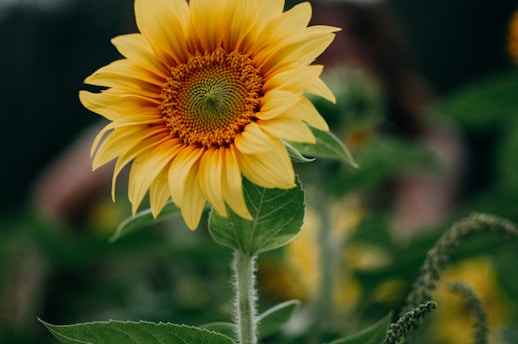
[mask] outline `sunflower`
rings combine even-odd
[[[194,230],[198,225],[207,201],[221,216],[227,216],[227,206],[242,218],[251,219],[242,190],[242,177],[262,187],[287,189],[295,186],[294,171],[284,141],[315,143],[315,139],[309,126],[325,131],[329,130],[326,122],[305,96],[306,91],[334,102],[334,96],[320,78],[323,66],[310,64],[332,41],[337,28],[326,26],[308,26],[311,15],[310,3],[302,3],[284,12],[284,0],[135,0],[135,16],[139,33],[117,36],[111,41],[124,58],[99,69],[85,79],[85,83],[104,88],[98,92],[80,91],[80,100],[85,107],[111,121],[98,134],[92,145],[93,170],[116,159],[113,177],[112,198],[117,177],[125,165],[130,164],[128,195],[134,215],[149,190],[150,209],[156,217],[170,198],[179,208],[188,227]]]
[[[518,10],[512,14],[512,16],[509,25],[508,36],[507,49],[510,56],[513,61],[518,63]]]

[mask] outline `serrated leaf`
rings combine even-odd
[[[386,337],[389,328],[392,315],[390,313],[375,324],[364,330],[360,332],[350,336],[336,340],[328,344],[382,344]]]
[[[304,193],[298,178],[296,182],[296,187],[289,189],[269,189],[258,186],[244,179],[243,184],[244,193],[248,208],[253,218],[251,221],[242,218],[230,210],[227,219],[221,216],[212,210],[209,217],[209,231],[214,240],[220,244],[240,251],[248,255],[254,255],[283,246],[292,240],[299,232],[302,226],[305,208]]]
[[[276,332],[287,322],[288,322],[292,315],[299,306],[301,301],[295,300],[291,300],[279,304],[269,309],[263,313],[258,317],[259,325],[259,333],[261,337],[267,336]]]
[[[139,212],[133,216],[129,217],[122,221],[116,229],[114,233],[110,238],[110,242],[114,242],[120,238],[138,229],[141,229],[159,221],[167,219],[180,214],[180,209],[170,201],[169,201],[160,213],[156,218],[152,214],[151,209],[147,209]]]
[[[354,167],[358,167],[351,154],[343,142],[332,133],[328,131],[324,131],[311,127],[310,128],[316,140],[316,144],[311,144],[295,142],[289,142],[290,145],[303,155],[312,156],[312,157],[334,159],[343,161],[350,164]]]
[[[84,323],[71,325],[53,325],[40,320],[52,334],[64,344],[121,344],[119,343],[129,344],[234,344],[231,339],[221,334],[204,329],[182,325],[166,323],[136,322],[123,322],[117,321]]]
[[[215,322],[211,323],[208,323],[201,326],[200,327],[208,330],[220,333],[229,337],[233,337],[236,332],[236,328],[235,324],[228,322]]]

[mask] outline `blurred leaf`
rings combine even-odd
[[[357,169],[350,169],[345,172],[337,174],[335,178],[329,178],[326,182],[330,183],[330,191],[342,194],[375,186],[380,183],[388,180],[398,174],[411,171],[424,171],[431,173],[438,171],[439,166],[435,157],[427,148],[420,144],[410,141],[411,142],[389,137],[379,136],[364,144],[355,151],[355,156],[361,168]]]
[[[260,337],[265,337],[276,332],[290,319],[292,314],[300,306],[300,301],[296,300],[290,300],[274,306],[258,316],[258,333]],[[200,326],[203,328],[223,334],[229,337],[233,336],[235,332],[235,324],[228,322],[214,322]]]
[[[114,233],[110,238],[110,242],[114,242],[120,238],[138,229],[141,229],[157,222],[157,221],[166,219],[180,214],[180,208],[179,208],[171,202],[168,202],[160,213],[156,218],[152,214],[151,209],[147,209],[139,212],[134,216],[129,217],[119,224]]]
[[[209,231],[214,240],[219,244],[233,248],[250,255],[254,255],[283,246],[292,240],[300,231],[303,221],[305,209],[304,193],[298,178],[294,188],[288,189],[269,189],[258,186],[244,179],[243,183],[244,193],[248,208],[253,218],[251,221],[242,218],[230,210],[227,218],[222,217],[214,211],[210,211],[209,222]]]
[[[340,139],[335,136],[332,132],[324,131],[311,127],[310,128],[316,139],[316,144],[311,144],[295,142],[290,142],[290,145],[302,154],[314,157],[340,160],[350,164],[354,167],[358,167],[349,151]]]
[[[493,126],[503,119],[508,118],[512,118],[518,111],[518,74],[515,70],[511,70],[474,83],[466,87],[451,95],[439,104],[437,112],[452,116],[458,121],[474,130],[485,130],[489,127]]]
[[[117,344],[121,343],[128,344],[185,344],[189,343],[198,344],[202,343],[213,344],[234,344],[231,339],[223,335],[203,329],[182,325],[178,325],[166,323],[134,322],[121,322],[117,321],[84,323],[71,325],[52,325],[40,320],[54,336],[64,344]]]
[[[511,190],[518,191],[518,175],[517,171],[518,163],[518,122],[516,119],[513,123],[508,123],[505,130],[506,134],[501,136],[499,141],[499,145],[496,150],[495,154],[497,155],[496,159],[497,179],[497,183],[503,187]],[[517,108],[518,110],[518,103]]]
[[[301,301],[295,300],[291,300],[279,304],[269,309],[263,313],[259,317],[259,335],[262,337],[267,336],[276,332],[290,319],[292,315],[299,306]]]
[[[370,327],[360,332],[350,336],[340,339],[334,341],[329,344],[381,344],[386,338],[390,323],[392,315],[390,313],[378,322]]]

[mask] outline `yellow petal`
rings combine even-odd
[[[167,65],[178,64],[187,60],[188,51],[186,43],[186,35],[189,17],[189,8],[187,2],[183,0],[135,0],[135,12],[136,22],[139,30],[148,41],[160,60]]]
[[[198,170],[200,188],[204,196],[220,215],[226,217],[227,215],[226,206],[224,202],[222,186],[223,160],[221,156],[221,152],[219,152],[225,148],[220,149],[212,147],[204,152],[200,159],[199,172]]]
[[[143,68],[160,77],[165,79],[170,75],[170,71],[168,67],[162,63],[157,58],[148,42],[143,35],[137,33],[135,34],[129,34],[118,36],[112,39],[112,43],[122,55],[134,63],[139,65]]]
[[[190,174],[192,174],[191,170],[198,168],[199,160],[204,150],[200,148],[192,146],[185,146],[174,159],[170,166],[168,180],[170,190],[173,200],[180,208],[184,206],[184,198],[188,200],[188,194],[191,192],[186,185],[186,181]]]
[[[335,103],[336,99],[333,93],[321,79],[319,77],[314,83],[307,91],[310,93],[314,94],[328,100],[333,103]]]
[[[241,173],[237,159],[234,146],[230,146],[230,148],[225,149],[221,149],[223,162],[222,184],[222,188],[225,201],[236,214],[245,219],[252,220],[252,217],[249,212],[244,198]]]
[[[320,114],[311,101],[304,97],[301,97],[300,101],[293,106],[286,110],[285,114],[292,118],[297,118],[318,129],[325,131],[329,131],[329,126],[325,120]]]
[[[268,151],[272,149],[272,144],[273,139],[262,130],[255,122],[252,122],[247,125],[242,133],[238,134],[235,138],[235,144],[238,150],[243,153],[248,154],[253,154]]]
[[[305,123],[297,119],[292,118],[288,115],[281,115],[274,119],[265,121],[259,120],[257,123],[262,129],[273,136],[290,141],[297,142],[316,143],[315,137]]]
[[[107,119],[111,120],[115,120],[121,116],[119,111],[111,105],[116,103],[120,101],[121,97],[113,94],[109,94],[105,92],[101,93],[94,93],[83,90],[79,92],[79,98],[81,102],[85,107],[91,111],[101,115]]]
[[[242,45],[249,45],[250,37],[251,33],[253,33],[259,21],[260,23],[257,11],[258,1],[247,2],[240,0],[227,0],[228,8],[224,12],[221,19],[224,24],[223,28],[226,30],[222,38],[222,46],[228,51],[232,51],[237,50],[247,55],[247,52]]]
[[[174,142],[170,141],[166,141],[154,147],[153,147],[137,156],[133,162],[130,170],[128,186],[128,196],[132,206],[132,211],[134,215],[147,192],[151,184],[155,179],[171,161],[173,159],[177,149]],[[164,183],[164,187],[168,186]]]
[[[291,188],[295,186],[295,179],[293,167],[291,161],[284,145],[279,139],[272,150],[268,152],[248,155],[235,151],[240,168],[244,176],[252,182],[263,187],[270,188]]]
[[[161,88],[166,79],[162,77],[158,77],[154,74],[132,63],[126,59],[123,59],[114,61],[107,65],[102,67],[97,70],[89,77],[84,81],[88,83],[92,80],[94,75],[98,75],[105,74],[108,76],[119,78],[124,78],[132,80],[136,80],[139,82],[143,81],[155,86]]]
[[[313,29],[315,27],[310,27],[301,33],[297,33],[288,39],[282,42],[277,42],[261,50],[253,59],[255,64],[263,70],[265,78],[269,78],[276,73],[285,69],[299,67],[308,65],[314,61],[329,45],[333,40],[335,36],[333,32],[323,32]]]
[[[93,170],[94,170],[116,158],[121,154],[132,148],[134,144],[138,144],[142,128],[136,126],[122,130],[112,131],[107,134],[104,129],[99,132],[95,138],[90,152],[94,159],[92,164]]]
[[[265,37],[268,44],[281,44],[284,40],[293,36],[293,33],[304,31],[308,24],[311,17],[311,6],[307,1],[296,5],[286,12],[282,13],[282,7],[280,13],[276,11],[277,13],[273,13],[267,18],[271,18],[270,22],[265,26],[263,32],[261,32],[261,36]],[[269,2],[263,2],[261,3],[269,5]],[[258,47],[259,50],[262,47]]]
[[[247,38],[240,50],[244,53],[253,55],[267,42],[274,37],[268,35],[272,32],[267,28],[272,27],[276,27],[281,17],[284,6],[284,0],[270,0],[268,1],[257,1],[249,2],[241,1],[242,3],[253,4],[252,6],[249,5],[248,11],[253,19],[255,21],[249,23],[243,22],[245,27],[250,26],[251,29]]]
[[[203,210],[206,202],[199,187],[197,171],[196,169],[192,169],[187,177],[185,181],[185,187],[188,192],[184,196],[182,200],[184,205],[181,208],[181,212],[184,220],[189,229],[194,230],[198,227]]]
[[[167,202],[170,196],[168,185],[168,172],[165,168],[153,181],[150,186],[149,194],[150,206],[153,215],[155,219],[162,210]]]
[[[288,90],[294,93],[301,93],[305,91],[313,84],[314,84],[319,77],[323,69],[323,66],[317,65],[311,65],[287,70],[274,75],[265,82],[263,89],[264,93],[274,89]]]
[[[116,75],[102,74],[93,74],[86,78],[84,82],[91,85],[114,88],[119,89],[120,93],[126,93],[143,96],[149,98],[160,99],[161,93],[161,87],[156,86],[137,79],[121,78]]]
[[[117,130],[113,130],[116,122],[112,122],[104,127],[97,135],[94,140],[90,152],[91,157],[95,154],[93,166],[94,170],[110,161],[119,155],[120,152],[117,147],[128,150],[135,145],[146,138],[152,136],[157,139],[168,135],[168,129],[163,127],[150,127],[148,123],[128,126]],[[111,158],[110,156],[115,156]]]
[[[221,19],[227,9],[227,5],[225,0],[190,0],[191,18],[191,32],[195,33],[200,46],[203,51],[211,52],[220,47],[223,37],[223,26],[229,23],[223,23]]]
[[[287,91],[277,90],[276,89],[266,92],[264,96],[261,100],[261,105],[260,112],[256,113],[257,117],[264,120],[275,118],[281,114],[299,101],[300,96]]]
[[[289,10],[282,14],[282,21],[281,26],[293,30],[299,30],[307,26],[311,18],[312,11],[311,6],[309,2],[304,2],[298,4],[294,6]]]
[[[159,139],[156,137],[152,136],[140,141],[131,148],[130,148],[124,153],[120,155],[116,162],[112,179],[112,199],[115,200],[115,196],[116,180],[122,169],[143,152],[158,146],[163,143],[167,141],[173,141],[176,139],[172,139],[168,136],[164,136]]]

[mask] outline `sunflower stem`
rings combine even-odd
[[[233,269],[235,277],[235,318],[238,341],[241,344],[257,344],[256,294],[255,287],[255,272],[256,256],[252,256],[237,250],[234,252],[233,265]]]

